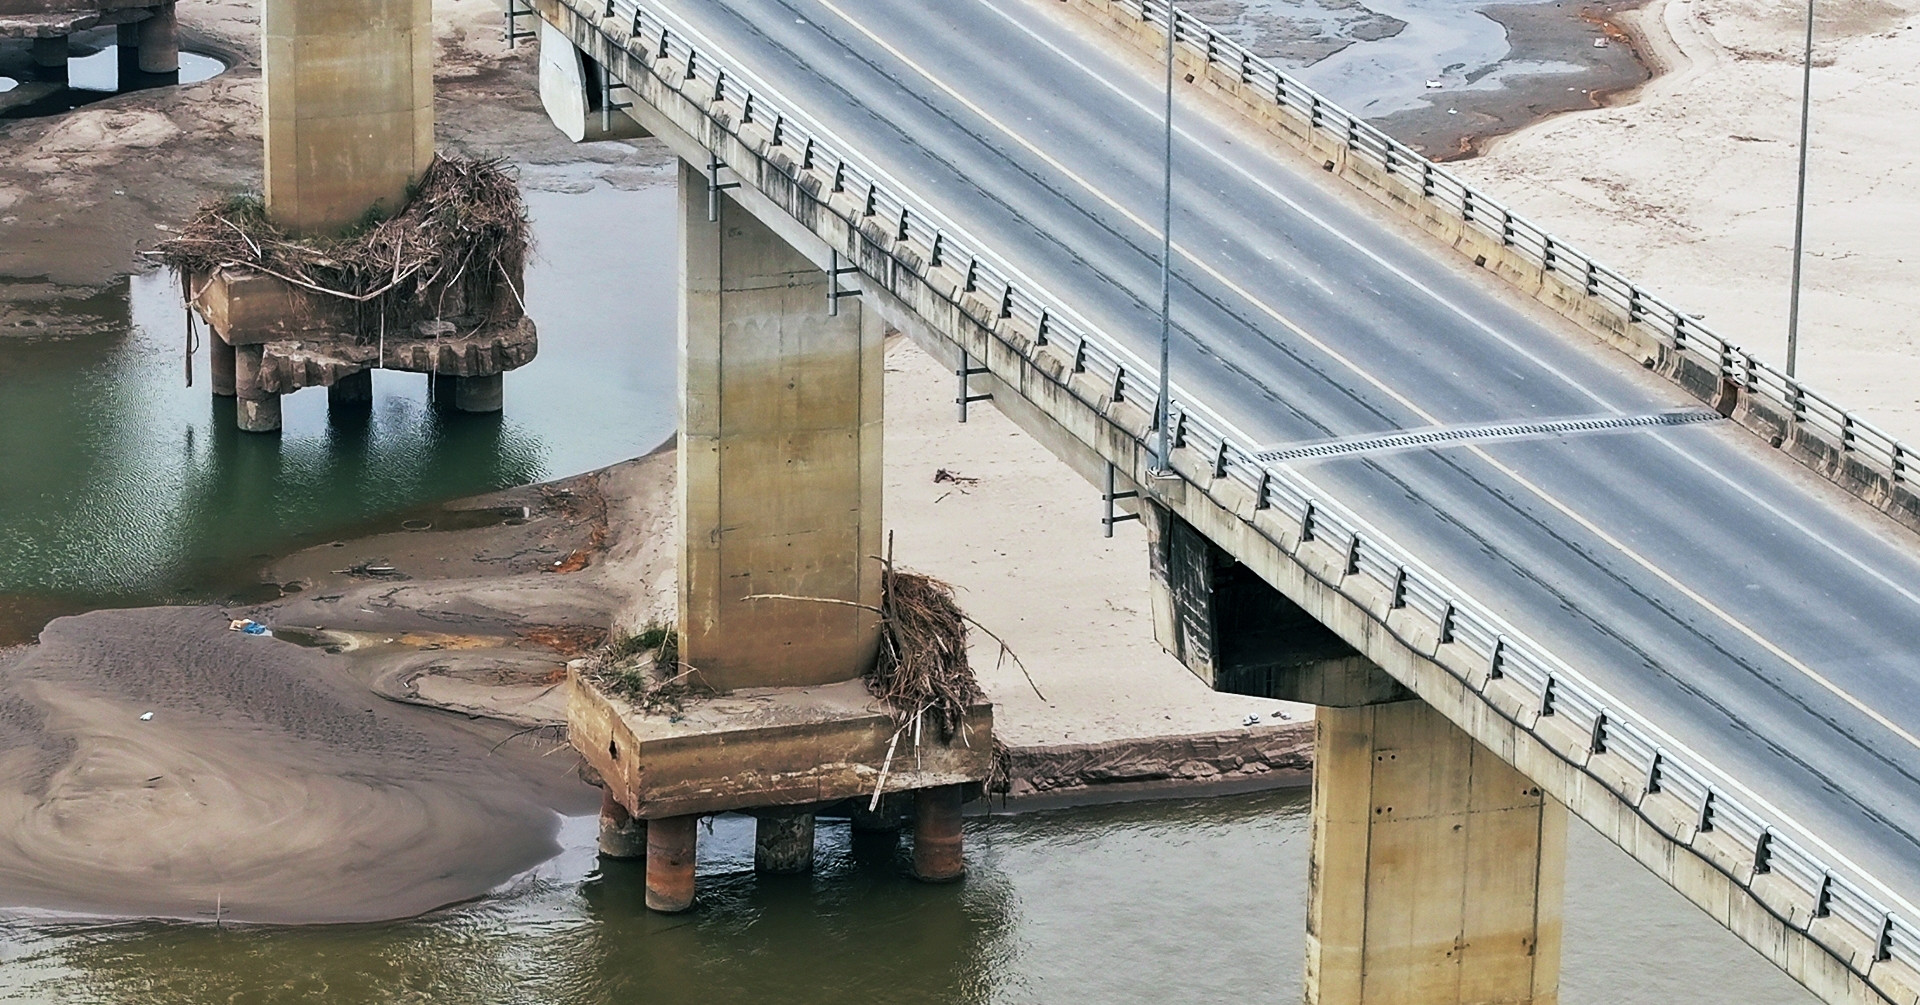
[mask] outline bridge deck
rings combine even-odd
[[[1310,479],[1727,775],[1728,788],[1801,821],[1831,853],[1920,901],[1920,709],[1913,646],[1920,633],[1920,563],[1910,534],[1725,422],[1650,423],[1520,438],[1441,438],[1428,449],[1352,450],[1291,462]],[[1439,246],[1349,194],[1242,122],[1197,113],[1189,97],[1177,142],[1174,376],[1181,386],[1262,443],[1283,446],[1433,427],[1652,415],[1695,403],[1583,334],[1451,260]],[[1156,353],[1160,192],[1159,89],[1148,68],[1096,40],[1056,4],[1029,0],[707,0],[673,5],[688,24],[725,47],[845,145],[932,202],[984,245],[1145,359]]]

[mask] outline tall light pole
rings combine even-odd
[[[1166,0],[1167,34],[1165,77],[1163,207],[1159,364],[1159,390],[1156,420],[1158,434],[1153,470],[1157,474],[1171,474],[1171,423],[1170,381],[1169,376],[1170,342],[1172,172],[1175,41],[1177,33],[1177,15],[1172,0]]]
[[[1814,0],[1808,0],[1803,65],[1803,86],[1799,157],[1789,318],[1786,353],[1786,373],[1790,378],[1796,374],[1797,351],[1804,243],[1804,224],[1809,151],[1811,68],[1814,32]]]

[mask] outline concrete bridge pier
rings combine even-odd
[[[30,52],[37,78],[44,80],[64,80],[67,75],[67,62],[69,54],[69,39],[66,34],[34,37],[30,44]]]
[[[683,160],[679,184],[682,230],[681,362],[679,655],[714,690],[815,685],[855,679],[871,666],[879,644],[882,532],[882,326],[854,300],[844,301],[836,315],[827,313],[828,276],[755,217],[723,196],[710,222],[708,179]]]
[[[1350,708],[1317,708],[1305,1001],[1330,1005],[1549,1005],[1557,1001],[1567,811],[1526,778],[1418,699]]]
[[[815,817],[812,812],[781,809],[756,813],[755,869],[758,873],[779,875],[810,872],[814,864],[815,838]]]
[[[358,371],[341,377],[328,387],[329,417],[336,419],[352,419],[363,418],[371,411],[374,399],[372,373],[371,369]]]
[[[282,425],[281,395],[263,390],[261,378],[264,347],[257,344],[234,346],[235,364],[236,423],[239,429],[246,432],[265,433],[279,432]]]
[[[168,2],[149,8],[150,17],[135,23],[136,32],[134,41],[138,52],[137,67],[140,72],[153,75],[178,73],[179,67],[178,27],[176,3]],[[121,34],[121,44],[125,44],[125,30]]]
[[[664,913],[678,913],[691,908],[694,899],[699,815],[681,815],[647,820],[646,828],[645,904],[649,909]]]
[[[423,173],[433,159],[433,59],[430,0],[267,0],[263,7],[265,102],[265,199],[269,216],[284,229],[299,235],[324,235],[356,224],[374,209],[395,212],[405,204],[408,186]],[[150,34],[142,30],[142,70],[150,66],[144,50]],[[166,26],[153,28],[156,39]]]
[[[504,400],[504,373],[454,377],[452,402],[455,410],[470,413],[496,413],[503,410]]]
[[[682,911],[693,903],[698,816],[743,811],[757,816],[756,867],[761,872],[800,872],[812,867],[816,807],[881,795],[888,811],[869,822],[897,825],[899,799],[917,793],[916,874],[940,882],[964,875],[959,807],[991,770],[991,706],[982,700],[964,711],[958,736],[919,735],[907,745],[891,710],[880,707],[861,679],[877,656],[881,629],[883,329],[878,316],[848,296],[830,311],[832,284],[822,268],[684,161],[680,164],[681,253],[678,660],[698,692],[669,716],[597,684],[578,667],[569,671],[570,739],[630,815],[647,819],[647,906],[658,911]]]
[[[948,785],[916,790],[913,836],[913,871],[916,878],[924,882],[943,883],[963,879],[966,871],[962,845],[962,811],[964,796],[961,785]]]
[[[1306,978],[1307,1002],[1343,1005],[1548,1005],[1557,1001],[1566,811],[1526,778],[1423,702],[1190,525],[1162,508],[1151,506],[1142,514],[1149,534],[1156,634],[1165,646],[1217,690],[1317,705]]]
[[[643,859],[647,856],[648,828],[646,820],[636,818],[609,792],[603,789],[599,822],[598,851],[601,856],[616,859]]]
[[[220,397],[234,397],[236,393],[236,348],[217,332],[210,329],[207,339],[209,354],[210,388],[213,395]]]

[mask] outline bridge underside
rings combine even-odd
[[[722,194],[822,270],[844,260],[860,268],[861,303],[942,362],[983,367],[974,388],[1091,482],[1138,493],[1157,523],[1154,564],[1164,594],[1154,605],[1163,641],[1212,683],[1336,704],[1322,716],[1323,763],[1316,780],[1315,975],[1322,1001],[1551,1002],[1556,994],[1559,886],[1565,809],[1577,814],[1822,998],[1835,1002],[1915,1001],[1920,979],[1755,856],[1750,843],[1709,819],[1623,747],[1606,745],[1501,668],[1497,641],[1493,659],[1449,629],[1450,614],[1423,610],[1357,567],[1358,542],[1324,532],[1313,520],[1269,505],[1264,491],[1226,474],[1210,445],[1186,440],[1173,450],[1174,478],[1148,476],[1152,415],[1074,352],[975,280],[972,262],[912,239],[902,214],[878,215],[875,192],[841,185],[831,162],[783,138],[777,115],[745,115],[743,86],[717,93],[684,52],[633,35],[625,17],[607,17],[599,4],[536,0],[540,15],[632,90],[634,118],[709,182],[736,186]],[[1298,628],[1252,645],[1238,630],[1275,620]],[[1402,870],[1411,862],[1448,880],[1418,888]]]

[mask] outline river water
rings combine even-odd
[[[317,539],[399,523],[404,512],[429,503],[589,470],[646,452],[672,434],[676,416],[674,190],[665,174],[658,184],[629,191],[599,184],[577,193],[531,191],[526,195],[535,230],[535,256],[526,274],[528,308],[541,326],[541,351],[531,364],[507,375],[505,414],[477,417],[432,409],[425,375],[377,371],[372,421],[345,429],[328,425],[325,392],[310,389],[284,398],[284,434],[277,439],[236,432],[232,402],[208,395],[207,355],[197,354],[192,388],[184,377],[185,322],[176,283],[165,273],[150,273],[95,298],[97,336],[72,339],[0,338],[0,514],[0,645],[29,636],[52,615],[108,606],[217,598],[250,581],[265,558]]]
[[[1301,992],[1308,838],[1306,792],[1295,789],[1248,795],[1055,810],[969,819],[969,878],[951,887],[922,885],[906,877],[898,848],[853,841],[844,823],[822,822],[818,868],[810,877],[759,878],[752,873],[752,820],[723,816],[701,840],[700,905],[687,916],[661,916],[644,911],[639,869],[625,863],[595,863],[592,819],[568,822],[565,854],[491,898],[410,921],[384,925],[218,930],[206,925],[12,923],[0,928],[0,1001],[55,1001],[77,1005],[201,1003],[388,1002],[712,1005],[716,1003],[1034,1005],[1298,1002]],[[1799,1005],[1814,999],[1592,832],[1576,822],[1570,845],[1562,1001],[1570,1005],[1666,1005],[1679,1002]]]
[[[0,1002],[113,1003],[488,1002],[1081,1003],[1291,1002],[1300,1000],[1308,845],[1305,791],[1287,791],[973,817],[968,822],[970,877],[958,886],[928,887],[906,879],[897,848],[854,841],[843,823],[822,822],[819,869],[807,878],[755,878],[750,819],[719,817],[702,843],[700,907],[685,917],[644,912],[637,868],[595,860],[592,818],[563,822],[564,854],[485,898],[405,923],[278,929],[24,917],[0,919]],[[319,391],[288,397],[282,438],[247,437],[232,431],[231,405],[207,396],[204,353],[191,389],[182,376],[183,319],[176,290],[166,276],[146,275],[94,299],[97,334],[70,340],[0,337],[0,644],[21,639],[52,615],[104,605],[221,597],[269,556],[307,542],[396,524],[412,509],[445,499],[591,469],[648,450],[673,432],[673,190],[662,182],[632,190],[583,182],[528,194],[537,243],[526,294],[543,336],[538,359],[508,377],[505,415],[479,418],[435,411],[421,376],[377,373],[375,414],[364,427],[331,429]],[[1810,996],[1577,821],[1570,840],[1563,1001],[1577,1005],[1650,1005],[1673,1002],[1804,1003]],[[1402,0],[1376,6],[1411,23],[1399,37],[1357,44],[1319,66],[1314,83],[1378,110],[1413,105],[1439,50],[1448,69],[1499,58],[1498,38],[1462,4]]]

